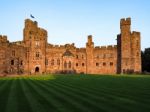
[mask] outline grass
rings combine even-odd
[[[43,76],[30,76],[8,77],[0,78],[0,112],[104,112],[145,112],[150,112],[150,76],[140,75],[122,75],[124,76],[118,75],[113,76],[111,75],[80,75],[45,75]]]

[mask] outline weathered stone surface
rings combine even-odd
[[[0,35],[0,74],[11,74],[22,73],[26,74],[43,73],[75,73],[98,74],[111,74],[131,72],[141,72],[141,46],[140,33],[135,31],[131,32],[130,28],[131,22],[131,18],[121,19],[120,24],[121,33],[117,37],[117,45],[101,46],[94,46],[94,42],[92,40],[92,35],[89,35],[85,48],[76,48],[74,44],[58,45],[49,44],[47,41],[47,31],[43,29],[38,27],[38,23],[29,19],[25,19],[25,26],[23,32],[23,41],[11,42],[7,41],[7,36]]]

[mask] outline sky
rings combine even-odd
[[[21,40],[23,40],[23,36],[24,20],[28,18],[33,20],[33,21],[37,21],[39,26],[47,30],[48,32],[48,42],[52,44],[59,44],[63,45],[67,43],[74,43],[78,47],[85,47],[85,43],[87,42],[87,35],[93,35],[93,40],[96,46],[112,45],[116,45],[116,37],[120,32],[120,19],[123,18],[131,17],[132,23],[131,27],[132,31],[141,31],[141,47],[143,51],[146,48],[150,47],[150,7],[150,0],[0,0],[0,35],[7,35],[10,42]],[[30,16],[31,13],[36,19],[32,19]]]

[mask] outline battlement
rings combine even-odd
[[[79,52],[85,52],[86,50],[86,48],[76,48],[76,51]]]
[[[92,35],[88,35],[88,42],[89,44],[92,43]]]
[[[26,19],[25,22],[25,27],[36,27],[37,29],[38,25],[38,22],[37,21],[33,21],[29,19]]]
[[[46,30],[42,28],[38,28],[38,33],[43,36],[46,37],[47,37],[47,31]]]
[[[134,31],[131,33],[133,36],[139,36],[140,34],[140,32]]]
[[[48,44],[47,46],[48,48],[61,49],[67,49],[65,48],[69,49],[68,48],[71,49],[72,49],[76,48],[74,44],[74,43],[71,44],[59,45]]]
[[[0,42],[8,42],[7,37],[6,35],[0,35]]]
[[[131,25],[131,18],[122,18],[120,21],[120,26],[127,25]]]
[[[110,50],[117,49],[117,45],[109,45],[107,46],[97,46],[96,45],[95,50]]]
[[[21,41],[15,41],[17,42],[12,42],[9,44],[19,45],[23,45],[23,42]]]

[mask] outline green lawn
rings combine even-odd
[[[150,112],[150,76],[134,75],[127,75],[123,76],[119,75],[113,76],[109,75],[105,76],[99,75],[47,75],[43,76],[30,76],[16,77],[0,78],[0,112],[104,112],[102,111],[111,112]]]

